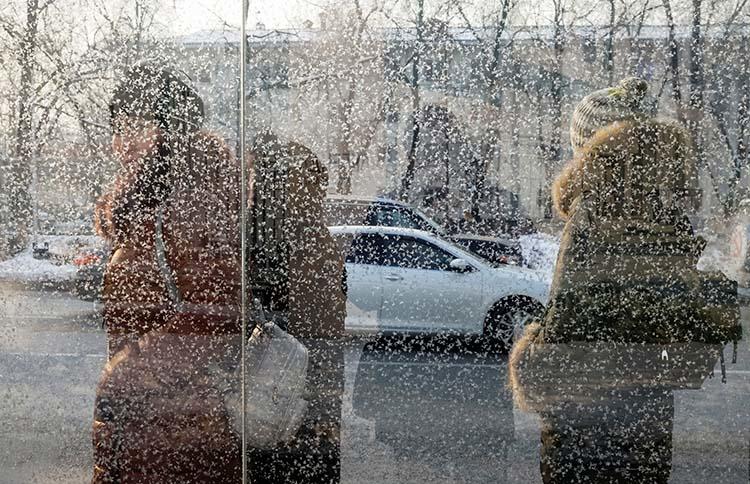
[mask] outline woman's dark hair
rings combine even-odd
[[[120,214],[135,219],[138,214],[145,214],[165,201],[173,188],[173,170],[185,170],[191,163],[193,137],[201,128],[204,116],[204,106],[200,97],[189,83],[189,79],[182,80],[177,72],[168,68],[157,67],[146,63],[139,63],[130,68],[116,88],[109,105],[111,127],[116,134],[124,117],[139,118],[154,121],[162,131],[156,153],[142,160],[136,172],[128,174],[125,179],[119,179],[115,190],[121,193],[116,197],[121,203],[111,207],[116,220]]]
[[[157,67],[147,63],[139,63],[130,68],[116,88],[109,105],[111,127],[115,129],[117,119],[122,116],[137,117],[156,121],[161,129],[168,133],[194,132],[202,127],[204,116],[204,104],[184,73],[168,68]]]

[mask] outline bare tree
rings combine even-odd
[[[326,149],[336,172],[336,192],[344,194],[351,193],[353,171],[367,155],[379,128],[383,125],[387,91],[383,75],[382,40],[375,35],[373,24],[375,17],[382,17],[383,6],[377,2],[365,5],[359,0],[348,0],[334,4],[324,15],[318,37],[306,51],[301,53],[300,60],[294,68],[292,84],[299,91],[300,100],[317,111],[316,115],[325,126]],[[319,116],[324,111],[328,116]]]
[[[18,89],[15,140],[8,182],[9,211],[16,237],[11,240],[10,249],[12,253],[23,247],[28,239],[32,216],[32,204],[30,194],[30,189],[32,176],[31,165],[34,141],[33,136],[33,111],[32,100],[35,68],[34,59],[38,46],[38,32],[39,18],[54,0],[50,0],[40,4],[38,0],[27,0],[25,4],[25,18],[20,25],[14,26],[6,19],[2,22],[5,30],[17,43],[17,62],[20,73],[20,77]]]
[[[103,177],[102,169],[108,165],[102,159],[103,145],[108,142],[108,132],[102,119],[106,114],[105,93],[114,75],[144,53],[158,50],[143,48],[154,44],[150,31],[154,26],[157,9],[156,0],[136,0],[132,7],[103,0],[86,0],[73,5],[63,0],[24,0],[13,2],[0,9],[0,33],[4,34],[9,51],[17,53],[15,63],[2,65],[7,75],[3,81],[4,87],[16,100],[14,108],[14,141],[6,192],[9,201],[7,210],[15,237],[13,251],[24,248],[31,233],[34,216],[34,191],[32,184],[38,173],[65,172],[69,164],[75,173],[81,174],[80,166],[72,166],[90,159],[92,171],[79,178],[78,182],[88,185],[94,197],[101,188]],[[87,21],[73,23],[64,21],[73,10]],[[45,166],[43,159],[58,159],[55,167]],[[42,23],[56,27],[40,29]],[[64,149],[68,156],[59,156]]]
[[[684,122],[684,113],[682,109],[683,102],[682,99],[682,93],[680,85],[680,57],[679,44],[676,37],[676,26],[672,6],[670,0],[662,0],[667,21],[668,33],[669,69],[671,80],[671,93],[673,101],[677,109],[679,119]]]
[[[462,2],[456,2],[454,6],[461,19],[472,32],[478,44],[483,47],[468,55],[483,56],[484,52],[489,51],[489,61],[480,76],[480,88],[487,103],[492,107],[495,114],[487,128],[481,152],[473,156],[471,196],[471,211],[477,216],[480,199],[486,188],[486,180],[490,163],[493,158],[500,157],[503,149],[502,142],[502,132],[498,122],[508,110],[504,106],[504,90],[508,87],[511,91],[519,88],[514,78],[517,74],[512,56],[513,42],[513,33],[510,27],[510,20],[517,7],[517,0],[502,0],[497,7],[492,9],[482,20],[480,27],[474,26],[466,13]],[[511,148],[511,153],[517,153],[518,145],[518,127],[514,125],[512,137],[515,151]],[[516,177],[518,173],[513,173],[510,178]],[[515,92],[511,95],[515,100]],[[488,32],[492,35],[483,35]]]
[[[701,126],[705,127],[712,119],[715,123],[721,142],[729,155],[729,174],[726,180],[726,189],[719,198],[724,216],[728,217],[734,214],[740,201],[750,194],[750,190],[741,183],[744,175],[750,171],[750,160],[748,156],[748,110],[750,106],[748,95],[750,88],[750,72],[744,59],[748,53],[748,36],[742,31],[743,26],[741,19],[748,16],[748,0],[738,0],[730,9],[723,3],[720,8],[712,3],[708,3],[708,8],[703,14],[702,29],[711,33],[707,37],[699,38],[703,50],[710,49],[711,56],[699,55],[702,61],[699,72],[692,73],[689,80],[704,116]],[[721,153],[720,145],[714,149],[708,149],[710,153]],[[691,30],[691,44],[695,42],[694,26]],[[693,9],[693,24],[697,20]],[[704,145],[708,141],[704,135]]]
[[[608,82],[611,86],[614,81],[614,39],[616,31],[616,11],[615,0],[607,0],[609,12],[608,27],[607,35],[605,43],[605,54],[604,67],[607,74]]]
[[[407,158],[407,165],[401,183],[399,194],[403,200],[408,196],[414,177],[417,160],[417,147],[420,139],[421,121],[419,117],[421,109],[420,82],[421,66],[422,58],[425,48],[424,36],[425,20],[425,15],[424,0],[416,0],[416,7],[414,20],[415,28],[415,39],[412,56],[410,61],[411,65],[411,72],[410,83],[412,99],[412,125]]]

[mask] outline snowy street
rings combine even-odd
[[[342,414],[342,482],[416,482],[541,483],[538,468],[539,423],[537,416],[516,410],[504,385],[507,375],[507,358],[497,354],[474,356],[467,350],[449,348],[396,350],[386,341],[354,341],[349,343],[345,355],[345,391]],[[90,429],[95,386],[104,361],[105,341],[94,303],[82,302],[67,294],[28,290],[4,285],[0,298],[0,390],[4,403],[0,408],[0,420],[6,444],[0,452],[1,483],[37,483],[82,483],[90,480],[91,464]],[[750,410],[745,399],[750,390],[750,353],[747,340],[740,342],[738,363],[728,365],[728,382],[723,385],[718,377],[706,381],[702,390],[676,392],[672,483],[747,483]],[[744,325],[747,332],[749,312],[744,310]]]

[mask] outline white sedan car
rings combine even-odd
[[[495,266],[428,232],[405,228],[370,226],[336,226],[328,228],[346,253],[347,287],[347,308],[346,329],[351,332],[447,333],[478,334],[503,347],[509,347],[531,317],[540,313],[547,301],[550,282],[545,274],[526,268],[508,265]]]

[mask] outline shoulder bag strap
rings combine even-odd
[[[155,238],[156,258],[158,266],[163,278],[171,301],[178,312],[183,308],[183,302],[177,286],[173,278],[173,273],[166,257],[166,251],[163,233],[163,210],[160,206],[156,213],[155,230]]]

